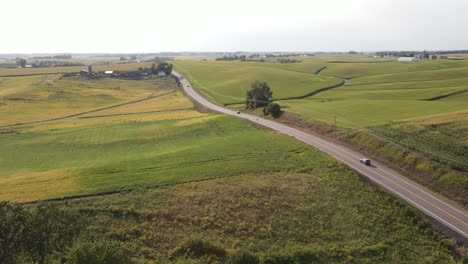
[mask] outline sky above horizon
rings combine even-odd
[[[468,49],[468,1],[464,0],[309,0],[291,0],[287,1],[267,0],[239,0],[235,1],[205,0],[154,1],[148,0],[118,1],[100,0],[62,1],[56,0],[2,0],[0,20],[0,53],[134,53],[180,51],[217,51],[221,52],[244,51],[341,51],[420,50],[445,50]]]

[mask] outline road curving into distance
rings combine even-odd
[[[221,107],[210,102],[203,97],[193,89],[188,81],[179,73],[173,71],[173,75],[179,79],[180,83],[187,94],[200,104],[215,111],[226,114],[239,117],[288,135],[315,147],[347,165],[353,169],[407,202],[416,207],[434,219],[463,237],[464,241],[468,241],[468,215],[466,210],[457,208],[437,197],[424,187],[408,179],[397,172],[377,163],[372,166],[368,166],[361,164],[359,160],[363,155],[357,152],[294,128],[269,120],[260,117],[242,113]]]

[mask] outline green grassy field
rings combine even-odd
[[[221,62],[199,61],[175,61],[174,64],[177,70],[191,80],[195,87],[217,102],[224,104],[243,102],[246,92],[250,87],[251,83],[256,80],[264,80],[268,82],[274,92],[273,98],[278,99],[303,96],[319,89],[336,85],[343,81],[333,77],[319,76],[298,71],[283,69],[284,66],[279,64],[250,62]],[[311,66],[311,72],[316,70],[321,67]],[[294,69],[295,65],[291,65],[292,69]],[[301,66],[303,64],[296,64]]]
[[[388,74],[405,73],[410,73],[411,77],[413,72],[424,71],[437,70],[455,68],[468,67],[468,61],[464,60],[456,61],[451,61],[447,60],[443,61],[430,61],[410,63],[404,63],[393,61],[382,62],[378,60],[373,62],[368,61],[368,63],[365,62],[353,61],[352,60],[347,63],[327,63],[327,68],[321,73],[324,75],[328,75],[343,78],[354,78],[367,76]]]
[[[53,123],[39,124],[18,128],[4,128],[1,132],[0,141],[3,153],[9,153],[0,157],[0,197],[7,200],[24,201],[118,190],[123,189],[174,183],[213,177],[294,170],[302,160],[314,160],[320,157],[317,152],[303,147],[298,141],[271,132],[259,130],[244,122],[235,118],[211,114],[203,114],[193,110],[190,102],[179,94],[170,94],[154,100],[153,110],[148,114],[148,108],[140,105],[125,106],[125,114],[120,113],[115,109],[95,113],[91,116]],[[282,159],[284,163],[276,163]]]
[[[317,157],[297,165],[304,172],[254,174],[185,184],[152,190],[107,196],[70,200],[57,205],[76,210],[90,220],[90,229],[101,236],[120,241],[128,247],[133,257],[144,263],[226,263],[236,258],[238,263],[248,263],[240,260],[242,255],[248,254],[259,263],[310,263],[453,263],[461,261],[456,252],[463,252],[463,248],[456,249],[450,240],[442,239],[431,230],[425,217],[415,214],[389,196],[362,182],[355,173],[331,160]]]

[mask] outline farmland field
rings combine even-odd
[[[62,79],[60,75],[40,75],[36,76],[6,77],[0,77],[0,126],[3,126],[52,119],[84,112],[96,109],[138,100],[158,95],[175,89],[176,85],[172,82],[156,79],[146,82],[141,82],[128,80],[108,79],[94,80],[92,83],[87,80],[76,77]]]
[[[182,103],[180,94],[169,94],[165,96],[166,106],[176,105],[180,108],[170,108],[158,112],[138,114],[141,109],[129,109],[128,115],[117,115],[109,113],[94,117],[84,117],[62,122],[33,125],[19,128],[3,128],[0,140],[3,155],[0,160],[0,197],[7,200],[24,201],[119,190],[123,189],[174,183],[199,179],[248,173],[259,173],[292,170],[304,159],[316,160],[319,155],[316,151],[306,149],[298,142],[272,132],[260,131],[241,121],[234,118],[211,114],[203,114],[191,109],[191,103],[186,99]],[[249,147],[255,144],[265,147],[253,149]],[[276,163],[278,159],[284,160],[284,163]],[[153,102],[157,105],[161,100]]]
[[[270,85],[275,88],[273,96],[276,99],[304,96],[319,89],[337,85],[343,81],[337,78],[324,76],[319,76],[302,72],[295,70],[286,70],[281,68],[276,64],[264,63],[269,66],[265,66],[261,63],[251,62],[220,62],[198,61],[178,61],[174,64],[178,70],[189,78],[195,86],[209,97],[218,102],[224,104],[230,104],[244,101],[245,94],[254,80],[268,80]],[[315,72],[320,66],[311,65],[310,69]]]
[[[442,237],[432,229],[427,218],[362,180],[356,173],[317,150],[294,139],[253,125],[234,117],[197,111],[189,100],[177,89],[174,79],[162,80],[154,77],[139,81],[121,80],[92,80],[45,75],[24,77],[4,78],[3,97],[34,98],[27,111],[14,110],[22,120],[41,120],[63,115],[68,104],[75,104],[74,112],[82,113],[69,118],[0,128],[0,199],[16,203],[77,196],[98,195],[97,197],[77,198],[50,203],[77,214],[88,224],[87,231],[95,236],[118,242],[125,246],[136,263],[166,263],[175,260],[179,263],[224,263],[228,259],[246,255],[263,261],[308,263],[313,260],[345,263],[350,261],[379,263],[416,261],[454,263],[466,255],[465,249]],[[68,95],[64,104],[56,106],[55,97],[58,91]],[[183,253],[201,244],[201,256]],[[61,115],[49,115],[48,107],[56,107]],[[104,101],[99,101],[103,94],[108,95]],[[1,116],[5,118],[9,115],[2,111]],[[213,255],[212,248],[221,253]],[[5,124],[15,123],[13,118]],[[107,105],[114,107],[101,109]]]

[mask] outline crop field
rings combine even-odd
[[[1,129],[0,142],[2,153],[0,160],[0,196],[1,200],[28,201],[65,196],[87,194],[174,183],[214,177],[272,172],[293,170],[306,160],[315,160],[323,158],[317,151],[305,147],[295,140],[267,131],[259,130],[244,122],[235,118],[211,114],[204,114],[193,110],[190,101],[177,93],[170,93],[158,98],[151,99],[156,107],[144,105],[123,106],[122,111],[94,112],[92,116],[81,116],[69,120],[18,127],[9,127]]]
[[[383,62],[379,61],[364,63],[364,62],[332,63],[327,63],[327,69],[322,72],[322,74],[344,78],[355,78],[367,76],[388,74],[405,73],[412,75],[413,72],[422,71],[438,70],[456,68],[468,67],[468,61],[463,60],[457,61],[452,61],[447,60],[443,61],[429,61],[413,63],[404,63],[392,61],[393,62]]]
[[[33,68],[0,68],[0,77],[5,76],[13,76],[36,75],[52,74],[67,73],[71,73],[78,72],[81,70],[87,70],[87,66],[69,66],[67,67],[55,67]],[[130,71],[138,69],[140,67],[150,67],[151,63],[126,63],[103,65],[97,65],[93,66],[93,71],[105,71],[109,70],[116,71]]]
[[[0,126],[4,126],[22,123],[26,123],[57,118],[80,113],[92,110],[142,99],[158,95],[175,89],[176,85],[171,81],[167,81],[155,78],[150,81],[144,82],[127,80],[111,79],[89,80],[76,77],[60,79],[60,75],[39,75],[37,76],[5,77],[0,77]]]
[[[292,70],[286,70],[278,67],[279,64],[273,64],[265,63],[271,67],[265,66],[261,63],[251,62],[221,62],[199,61],[175,61],[174,64],[179,71],[191,80],[195,87],[217,102],[224,104],[230,104],[244,101],[245,93],[249,89],[252,82],[256,80],[267,80],[274,91],[273,95],[274,99],[280,99],[303,96],[322,88],[333,86],[340,84],[342,80],[333,77],[321,76],[310,74]],[[312,72],[321,67],[311,66]]]

